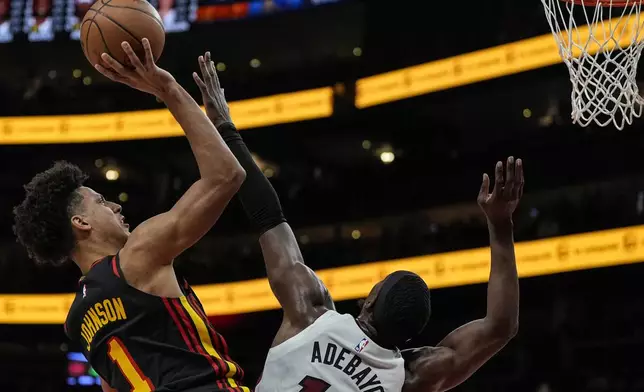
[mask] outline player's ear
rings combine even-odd
[[[363,300],[362,308],[367,311],[372,312],[376,301],[377,296],[375,293],[371,293],[367,298]]]
[[[92,228],[88,221],[81,215],[75,215],[71,217],[71,221],[72,227],[78,230],[85,232],[89,231]]]
[[[372,311],[383,283],[382,281],[381,281],[374,286],[366,298],[366,299],[363,300],[363,304],[362,308],[366,310]]]

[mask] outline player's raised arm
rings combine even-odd
[[[199,169],[200,179],[192,185],[170,211],[156,216],[142,223],[130,236],[125,246],[120,253],[122,262],[126,263],[130,260],[149,266],[170,264],[174,258],[201,238],[214,224],[245,178],[245,172],[221,138],[215,127],[193,99],[174,79],[169,73],[155,65],[148,39],[143,39],[143,46],[147,55],[143,64],[126,42],[122,45],[135,70],[124,67],[105,53],[102,57],[104,64],[96,66],[99,71],[112,80],[126,84],[132,87],[155,95],[163,101],[184,131],[190,144]],[[199,57],[199,63],[202,71],[206,65],[204,57]]]
[[[295,326],[307,326],[315,319],[317,311],[323,308],[333,308],[327,289],[312,270],[305,265],[295,237],[284,217],[279,199],[273,187],[254,161],[249,151],[229,117],[223,116],[220,108],[225,100],[219,84],[213,63],[208,58],[206,69],[202,69],[203,80],[195,78],[202,93],[207,113],[221,134],[226,143],[247,173],[247,178],[237,194],[255,230],[259,232],[261,245],[271,288],[284,310],[286,319]]]
[[[489,193],[489,177],[484,175],[478,201],[487,218],[490,237],[491,253],[491,271],[488,285],[487,312],[485,318],[474,321],[455,330],[440,342],[437,347],[428,347],[404,351],[408,366],[408,372],[404,388],[405,392],[443,391],[451,389],[463,382],[509,342],[518,330],[519,302],[519,287],[514,248],[512,215],[522,195],[524,182],[522,160],[511,157],[507,161],[507,173],[504,177],[503,162],[498,162],[495,171],[495,183],[493,191]]]

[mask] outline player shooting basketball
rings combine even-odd
[[[371,290],[357,318],[336,313],[334,304],[325,286],[312,270],[305,265],[295,237],[284,217],[279,200],[270,183],[254,162],[249,151],[229,118],[222,118],[219,108],[220,88],[213,64],[209,63],[203,73],[204,81],[198,80],[208,114],[222,136],[247,173],[247,178],[238,193],[243,206],[254,227],[258,231],[270,285],[284,312],[283,321],[267,357],[263,375],[255,391],[266,392],[337,391],[389,392],[398,391],[412,392],[445,391],[463,382],[505,345],[515,335],[518,326],[519,288],[514,252],[512,215],[522,195],[524,182],[522,161],[509,157],[505,173],[502,161],[496,164],[494,190],[489,192],[489,177],[484,175],[477,201],[486,215],[490,234],[492,263],[489,284],[486,316],[456,329],[436,346],[413,349],[401,353],[398,349],[423,330],[430,317],[429,291],[423,280],[416,274],[404,271],[393,272]]]
[[[185,132],[199,169],[200,177],[169,211],[150,218],[130,233],[120,206],[83,184],[87,177],[75,165],[58,163],[48,170],[37,175],[25,186],[26,198],[15,210],[15,233],[32,258],[41,263],[59,264],[72,259],[84,274],[65,323],[67,336],[83,348],[85,356],[103,380],[103,391],[181,391],[185,392],[250,391],[240,383],[244,372],[229,358],[225,341],[211,326],[197,298],[185,281],[176,278],[172,261],[210,230],[245,178],[245,172],[198,105],[168,72],[155,65],[149,42],[144,38],[145,60],[144,65],[127,43],[122,46],[135,70],[127,69],[106,54],[102,55],[103,64],[95,67],[112,80],[154,95],[163,101]],[[204,68],[209,57],[199,57],[199,65]]]

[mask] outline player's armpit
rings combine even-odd
[[[434,348],[424,348],[406,352],[408,373],[405,383],[404,392],[446,391],[457,386],[466,380],[510,341],[518,331],[514,328],[508,329],[486,319],[480,319],[462,326],[452,332]]]
[[[306,327],[319,315],[320,310],[335,309],[331,296],[323,283],[313,271],[304,264],[302,255],[293,232],[287,223],[282,223],[263,234],[260,238],[260,242],[266,266],[269,283],[273,292],[283,309],[286,317],[292,325]]]
[[[201,179],[194,183],[175,205],[172,209],[165,213],[153,217],[139,225],[131,234],[125,246],[120,253],[120,259],[123,267],[130,261],[144,267],[152,268],[164,265],[169,265],[173,259],[195,243],[209,231],[216,222],[229,202],[241,185],[245,177],[245,172],[241,168],[237,171],[233,171],[226,177],[219,180]]]

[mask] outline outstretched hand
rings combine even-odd
[[[175,81],[174,77],[168,72],[158,67],[155,63],[150,44],[147,38],[142,38],[142,44],[145,54],[144,62],[141,61],[128,42],[122,42],[121,46],[128,58],[133,68],[126,67],[106,53],[101,54],[102,64],[96,64],[95,68],[102,74],[113,81],[122,83],[138,90],[152,94],[161,99]]]
[[[495,183],[492,191],[490,194],[490,179],[488,175],[484,173],[482,183],[477,201],[486,216],[491,223],[504,222],[512,219],[512,216],[523,194],[524,181],[523,166],[522,160],[509,157],[506,164],[506,172],[504,176],[504,166],[501,161],[497,162],[495,169]]]
[[[197,73],[193,73],[193,77],[202,94],[202,97],[206,111],[206,113],[215,126],[218,127],[222,124],[228,122],[232,122],[228,105],[215,68],[214,62],[212,61],[210,52],[206,52],[204,56],[199,56],[198,60],[202,76],[201,78]]]

